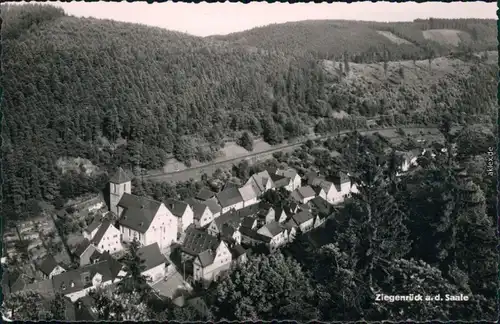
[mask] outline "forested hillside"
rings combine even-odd
[[[422,119],[416,103],[408,110],[408,102],[428,95],[429,88],[433,91],[433,103],[426,106],[426,123],[448,110],[458,121],[472,114],[489,114],[495,102],[496,63],[482,52],[479,59],[467,53],[452,60],[457,66],[443,73],[435,66],[426,69],[417,64],[418,77],[409,82],[402,71],[395,83],[391,76],[399,63],[387,62],[389,75],[385,77],[383,67],[376,78],[357,78],[359,69],[350,63],[347,55],[340,74],[323,61],[318,60],[313,53],[296,52],[275,46],[269,49],[198,37],[146,26],[103,20],[68,17],[60,9],[49,6],[26,5],[12,7],[2,6],[3,94],[2,103],[3,119],[2,134],[4,212],[11,219],[32,215],[37,201],[58,202],[91,191],[98,191],[106,181],[106,174],[88,176],[83,173],[68,172],[63,175],[55,163],[62,157],[86,158],[105,172],[117,166],[151,169],[161,167],[168,156],[173,155],[180,161],[209,160],[220,147],[223,138],[245,129],[272,144],[303,134],[313,126],[323,132],[334,128],[351,126],[351,119],[336,120],[334,112],[347,111],[350,116],[369,116],[390,113],[402,113],[393,123],[406,119]],[[370,33],[337,42],[336,48],[348,53],[360,52],[354,47],[370,41],[384,43],[387,38],[376,38]],[[492,33],[490,29],[477,27],[477,38],[487,44]],[[389,95],[385,99],[369,100],[359,93],[380,93],[382,87]],[[394,53],[391,60],[400,57],[395,48],[387,46],[385,53]],[[339,35],[349,34],[348,30],[342,29]],[[478,46],[480,50],[487,49],[490,45]]]
[[[335,20],[312,20],[279,24],[273,24],[223,36],[214,36],[210,38],[262,48],[283,51],[287,53],[309,53],[320,59],[338,59],[348,53],[351,60],[357,63],[366,63],[395,60],[426,59],[430,57],[442,56],[462,50],[469,49],[476,51],[495,50],[497,45],[496,21],[485,19],[420,19],[413,22],[393,22],[389,23]],[[424,32],[433,30],[435,34],[451,34],[449,30],[457,32],[460,43],[458,47],[452,43]]]

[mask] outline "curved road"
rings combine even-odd
[[[431,127],[431,126],[420,127],[416,126],[406,127],[393,127],[387,128],[347,130],[322,136],[312,136],[307,139],[285,145],[268,150],[250,154],[208,164],[173,172],[157,174],[145,175],[141,176],[144,180],[161,181],[186,181],[190,179],[197,179],[204,173],[208,175],[212,174],[217,168],[227,167],[243,160],[248,160],[252,159],[261,160],[266,159],[274,153],[281,151],[286,151],[303,145],[307,140],[326,139],[333,136],[343,135],[351,132],[358,131],[363,134],[376,132],[385,130],[410,129],[416,129],[420,130],[425,129],[436,129],[436,126]]]

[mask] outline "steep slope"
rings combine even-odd
[[[333,73],[329,65],[311,56],[259,48],[249,44],[240,45],[211,38],[207,39],[151,27],[101,20],[69,17],[59,10],[49,6],[25,5],[2,11],[4,90],[2,101],[3,129],[4,211],[11,216],[30,215],[33,201],[44,200],[54,202],[100,188],[106,179],[67,172],[63,175],[57,164],[75,158],[87,159],[101,170],[107,171],[117,166],[152,169],[162,167],[170,154],[183,161],[210,159],[220,147],[224,137],[232,137],[244,129],[262,137],[270,144],[280,143],[285,137],[299,136],[326,119],[334,127],[352,127],[353,121],[335,119],[343,110],[356,117],[407,111],[409,96],[397,92],[405,85],[391,83],[392,78],[356,78],[358,67],[346,75]],[[479,106],[489,107],[496,99],[487,92],[496,70],[483,63],[470,60],[456,60],[461,69],[451,69],[450,73],[435,75],[434,98],[439,104],[425,106],[429,118],[437,118],[444,113],[457,110],[453,103],[463,101],[461,110],[472,115]],[[416,78],[410,92],[421,99],[427,95],[429,81],[434,72],[430,70]],[[369,94],[380,94],[382,87],[387,95],[384,101],[368,100]],[[463,94],[474,87],[483,92],[465,99]],[[408,114],[400,118],[412,119],[419,114]],[[440,88],[441,82],[446,82],[446,88]]]
[[[223,36],[213,36],[216,39],[268,49],[277,49],[289,53],[310,53],[319,58],[333,59],[341,57],[347,52],[351,60],[357,63],[367,63],[384,60],[389,55],[389,60],[412,59],[426,59],[430,56],[437,56],[446,55],[456,50],[456,41],[451,43],[447,41],[445,37],[428,37],[428,31],[424,36],[424,31],[435,30],[433,34],[439,34],[441,29],[449,29],[458,31],[456,36],[464,45],[476,51],[495,50],[497,42],[496,35],[496,21],[492,20],[468,19],[430,19],[411,22],[384,23],[374,22],[331,20],[313,20],[270,25]]]

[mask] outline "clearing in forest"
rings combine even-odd
[[[391,32],[387,31],[377,31],[379,34],[387,38],[394,43],[399,45],[402,44],[411,44],[411,42],[397,36]]]
[[[465,32],[457,30],[447,29],[432,29],[423,31],[423,38],[434,41],[443,44],[457,46],[461,41],[461,34],[466,34]]]

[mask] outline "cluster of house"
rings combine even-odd
[[[83,233],[84,239],[73,251],[74,260],[80,265],[76,270],[59,264],[49,255],[38,266],[45,280],[34,282],[24,276],[12,274],[3,278],[5,292],[31,289],[51,297],[57,290],[74,302],[86,296],[91,289],[117,283],[126,275],[124,266],[112,256],[122,251],[132,240],[137,239],[141,245],[139,252],[145,266],[143,273],[151,278],[151,282],[155,283],[176,270],[195,281],[210,282],[231,268],[246,261],[248,248],[256,245],[265,247],[271,252],[293,240],[297,233],[304,233],[321,225],[330,214],[332,206],[343,202],[345,198],[357,190],[349,175],[340,173],[336,179],[328,181],[314,173],[305,174],[304,179],[293,169],[266,170],[252,175],[242,187],[229,182],[218,194],[204,187],[195,197],[182,201],[172,199],[162,202],[131,194],[131,178],[121,167],[110,180],[110,197],[109,212],[102,217],[94,220]],[[281,207],[272,206],[260,200],[262,195],[269,190],[276,190],[282,188],[287,190],[294,203]],[[174,266],[165,256],[175,242],[180,246],[178,250],[181,268]],[[410,164],[415,164],[416,156],[412,154],[404,157],[402,169],[406,171]]]

